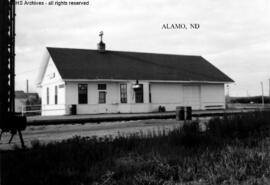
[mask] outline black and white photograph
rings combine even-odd
[[[178,185],[270,185],[270,4],[269,0],[143,0],[136,1],[128,0],[0,0],[0,181],[0,185]]]

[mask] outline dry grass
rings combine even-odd
[[[200,132],[198,123],[194,122],[181,128],[178,128],[168,133],[164,131],[154,132],[150,132],[146,135],[140,134],[135,134],[129,137],[119,136],[116,138],[77,137],[54,144],[42,145],[38,142],[33,143],[32,148],[25,150],[19,150],[4,152],[2,154],[2,184],[19,184],[36,185],[41,184],[60,185],[58,184],[73,185],[94,184],[99,185],[128,184],[132,185],[147,184],[162,184],[166,185],[177,184],[270,184],[270,144],[269,135],[270,115],[261,112],[253,114],[249,114],[231,117],[226,117],[222,119],[217,118],[210,121],[205,132]]]

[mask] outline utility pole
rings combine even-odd
[[[4,132],[10,132],[11,136],[9,142],[10,144],[14,136],[18,132],[20,139],[22,147],[24,148],[24,143],[21,131],[25,130],[27,121],[26,122],[26,117],[20,116],[15,113],[15,14],[16,0],[0,0],[0,23],[1,27],[0,32],[0,77],[0,86],[1,84],[0,93],[0,126],[1,132],[0,136]]]
[[[263,82],[261,82],[262,96],[262,105],[264,108],[264,93],[263,86]]]
[[[26,92],[28,95],[29,91],[29,83],[27,78],[26,83]]]

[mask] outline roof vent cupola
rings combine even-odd
[[[99,53],[100,52],[105,52],[106,45],[105,44],[103,41],[103,32],[102,30],[99,34],[100,38],[100,41],[97,45]]]

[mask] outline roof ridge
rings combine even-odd
[[[135,51],[131,51],[117,50],[107,50],[104,52],[110,52],[125,53],[142,54],[148,54],[161,55],[178,56],[195,57],[200,57],[204,58],[200,55],[196,55],[186,54],[180,54],[164,53],[148,52]],[[93,49],[79,48],[71,48],[55,47],[50,47],[48,46],[45,48],[50,49],[57,49],[74,50],[78,50],[91,51],[95,51],[99,52],[98,51],[97,49]]]

